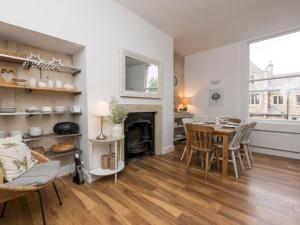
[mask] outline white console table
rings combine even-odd
[[[112,145],[114,145],[115,159],[115,169],[113,170],[107,169],[103,169],[100,167],[98,167],[88,172],[91,174],[97,176],[102,176],[115,175],[115,184],[117,181],[117,173],[124,169],[125,165],[124,160],[122,160],[121,144],[123,141],[125,137],[126,136],[123,136],[119,137],[107,137],[106,139],[102,140],[95,139],[91,139],[89,140],[93,143],[105,144],[109,144],[110,148],[110,151],[112,151]],[[118,159],[118,155],[119,157],[119,162]]]

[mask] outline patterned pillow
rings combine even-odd
[[[2,168],[4,175],[5,180],[7,181],[11,181],[22,174],[33,166],[36,162],[33,158],[31,154],[30,149],[22,142],[22,138],[20,135],[16,135],[18,136],[5,138],[0,138],[0,167]]]

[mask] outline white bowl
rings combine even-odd
[[[47,87],[47,83],[40,81],[38,83],[38,87],[44,88]]]
[[[63,85],[64,89],[71,90],[69,89],[74,89],[74,86],[70,84],[65,84]]]
[[[32,127],[30,128],[29,129],[29,135],[35,137],[37,136],[41,136],[42,135],[42,131],[40,127]]]
[[[63,106],[56,106],[54,109],[55,112],[59,112],[60,113],[65,112],[65,107]]]
[[[43,108],[42,106],[42,112],[52,112],[52,107],[48,106],[44,106]]]

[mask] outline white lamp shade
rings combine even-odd
[[[110,112],[109,107],[107,102],[103,101],[98,101],[95,108],[95,115],[98,116],[109,116],[110,114]]]

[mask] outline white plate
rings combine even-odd
[[[223,125],[220,127],[225,128],[236,128],[238,126],[230,125]]]

